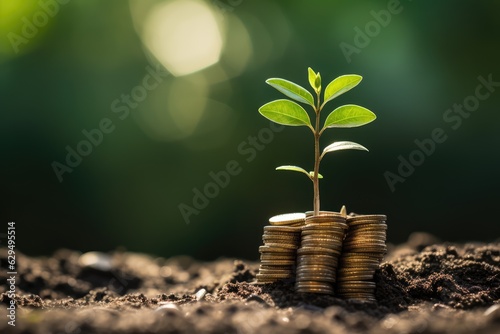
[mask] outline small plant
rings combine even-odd
[[[319,179],[324,177],[319,173],[320,162],[327,153],[349,149],[369,151],[365,147],[354,142],[346,141],[335,142],[326,146],[320,154],[320,138],[324,131],[330,128],[345,128],[358,127],[369,123],[376,119],[376,115],[366,108],[351,104],[338,107],[327,116],[321,128],[320,125],[320,114],[327,103],[358,85],[362,79],[361,76],[352,74],[340,76],[329,83],[324,91],[322,103],[321,100],[321,77],[319,72],[315,73],[312,69],[308,67],[308,76],[309,82],[315,93],[316,100],[310,92],[299,85],[284,79],[276,78],[270,78],[265,82],[290,98],[294,100],[312,107],[315,115],[314,127],[311,123],[309,115],[301,105],[290,100],[280,99],[268,103],[259,108],[260,114],[272,121],[279,124],[291,126],[306,126],[312,131],[314,138],[314,171],[308,172],[303,168],[296,166],[288,165],[277,167],[276,170],[289,170],[304,173],[313,182],[314,196],[314,215],[318,216],[320,209]]]

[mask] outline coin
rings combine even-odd
[[[305,280],[319,282],[328,282],[333,283],[337,280],[334,276],[330,276],[324,275],[317,273],[319,274],[298,274],[296,275],[296,279],[301,281]]]
[[[281,232],[294,233],[298,233],[302,230],[301,229],[300,227],[282,226],[271,226],[267,225],[269,226],[264,226],[264,231],[267,232]]]
[[[370,215],[357,215],[351,216],[351,215],[347,217],[348,221],[368,220],[373,221],[385,221],[387,220],[387,216],[385,215],[379,214],[381,215],[376,214],[372,214]]]
[[[267,248],[268,247],[275,248],[282,248],[295,250],[295,249],[299,248],[299,246],[298,244],[290,243],[266,243]]]
[[[261,255],[260,259],[262,260],[260,261],[294,261],[295,263],[295,256],[292,254],[291,254],[287,256],[277,256],[270,254],[272,255]]]
[[[269,223],[272,225],[289,225],[296,224],[303,225],[305,221],[306,214],[304,213],[290,213],[286,214],[283,214],[274,216],[269,219]]]
[[[301,227],[304,223],[305,218],[305,214],[294,214],[288,214],[275,216],[270,219],[271,226],[265,226],[262,238],[264,245],[259,247],[261,265],[257,277],[257,283],[271,283],[281,279],[295,277],[296,251],[300,244],[300,237]]]
[[[296,291],[302,293],[316,293],[333,294],[333,284],[336,280],[338,262],[338,258],[341,252],[345,232],[348,226],[344,217],[337,213],[322,212],[320,216],[312,216],[312,214],[306,214],[306,224],[303,226],[301,236],[301,245],[297,252],[296,286]]]
[[[261,264],[266,265],[291,265],[295,264],[295,261],[293,260],[261,260]]]
[[[293,265],[270,265],[272,266],[266,265],[260,265],[259,270],[260,271],[261,269],[266,270],[291,270],[293,267]]]
[[[295,272],[298,274],[319,274],[324,275],[335,276],[336,274],[335,270],[325,267],[301,267]]]
[[[349,227],[344,238],[342,253],[340,257],[339,266],[335,291],[341,297],[347,299],[353,299],[365,301],[375,301],[373,275],[378,268],[381,260],[387,249],[385,242],[387,226],[385,221],[387,217],[384,215],[349,215],[346,220]]]
[[[311,247],[307,246],[309,247],[302,247],[298,249],[297,254],[299,255],[303,255],[307,254],[311,255],[322,254],[335,254],[340,255],[340,251],[336,249],[333,249],[325,247]]]
[[[305,280],[306,281],[298,282],[296,285],[297,288],[303,290],[309,290],[311,291],[304,291],[307,292],[315,292],[311,290],[317,290],[321,289],[326,291],[333,292],[333,288],[331,284],[328,282],[309,281]]]
[[[266,280],[275,279],[275,280],[287,278],[291,276],[292,275],[291,273],[273,274],[262,274],[258,273],[256,276],[258,280],[262,280],[260,279]]]

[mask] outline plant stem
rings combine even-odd
[[[319,182],[318,173],[319,175],[320,155],[320,145],[319,141],[320,137],[320,128],[319,130],[320,122],[320,95],[321,94],[317,93],[317,106],[315,111],[316,117],[314,136],[315,155],[314,170],[313,182],[314,192],[314,201],[313,205],[314,209],[314,216],[318,216],[320,209],[320,201]]]

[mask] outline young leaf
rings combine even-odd
[[[301,106],[294,102],[287,100],[281,99],[283,100],[276,100],[268,103],[259,108],[260,114],[272,121],[279,124],[293,126],[300,126],[305,125],[312,129],[312,128],[309,116],[305,110]]]
[[[362,78],[361,76],[353,74],[349,75],[343,75],[338,77],[328,84],[325,90],[324,95],[324,100],[323,104],[324,106],[327,102],[344,93],[358,85]]]
[[[310,66],[308,69],[308,79],[310,84],[313,89],[317,89],[315,88],[316,86],[315,82],[316,80],[316,74],[312,69]]]
[[[327,153],[333,152],[335,151],[352,149],[357,150],[361,150],[368,151],[368,149],[361,145],[354,142],[346,141],[338,141],[340,142],[335,142],[327,146],[323,151],[321,155],[320,159]]]
[[[285,170],[298,172],[303,173],[306,175],[312,180],[312,176],[304,169],[300,167],[291,165],[283,165],[285,166],[280,166],[275,169],[278,170]]]
[[[312,179],[314,176],[314,171],[310,171],[309,174]],[[324,177],[319,173],[318,174],[318,178],[321,179]]]
[[[317,91],[318,95],[321,90],[321,76],[319,72],[318,72],[315,79],[315,90]]]
[[[310,92],[298,85],[290,81],[284,79],[276,78],[271,78],[265,81],[267,83],[289,97],[299,102],[308,104],[314,107],[314,99]]]
[[[371,111],[363,107],[356,105],[345,105],[337,108],[329,114],[325,121],[322,131],[327,128],[345,128],[358,127],[370,123],[376,119],[376,115]]]

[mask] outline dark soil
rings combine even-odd
[[[119,252],[81,256],[80,252],[61,250],[49,258],[31,258],[17,253],[18,272],[15,299],[17,304],[16,327],[9,326],[6,307],[10,302],[7,290],[5,269],[1,271],[0,302],[0,333],[51,333],[72,334],[95,333],[359,333],[500,333],[500,244],[439,244],[429,235],[415,234],[407,243],[391,248],[375,277],[377,303],[346,301],[330,296],[309,294],[301,295],[294,292],[292,282],[282,282],[261,286],[254,283],[259,263],[225,259],[207,263],[198,262],[188,257],[158,258],[136,253]],[[0,259],[3,269],[7,266],[6,250],[2,249]],[[202,288],[208,292],[203,297],[194,295]]]

